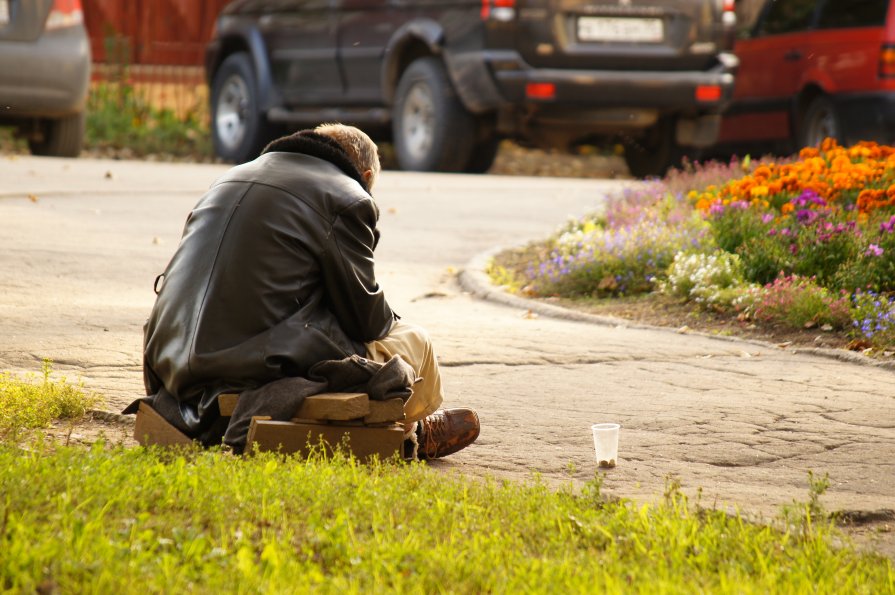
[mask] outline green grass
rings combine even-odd
[[[538,482],[481,481],[435,472],[424,465],[380,464],[365,466],[338,456],[304,461],[268,454],[243,459],[213,451],[166,452],[158,449],[108,447],[99,442],[90,449],[67,447],[0,448],[0,587],[17,592],[53,590],[64,593],[107,592],[294,593],[313,589],[324,592],[587,592],[712,593],[895,592],[895,571],[888,561],[833,547],[831,529],[825,523],[800,523],[787,534],[718,512],[695,512],[673,485],[662,504],[646,506],[604,500],[596,479],[577,492],[570,489],[553,490]]]
[[[890,561],[835,545],[842,539],[823,514],[819,501],[829,479],[809,477],[809,501],[788,507],[783,518],[788,531],[748,523],[741,518],[692,506],[672,481],[661,503],[643,506],[603,497],[599,475],[583,486],[552,489],[536,479],[517,483],[440,473],[423,464],[388,462],[362,465],[349,458],[318,454],[306,460],[272,454],[237,457],[219,450],[130,448],[98,442],[89,448],[60,445],[36,436],[21,445],[0,441],[0,591],[71,593],[234,593],[359,592],[748,593],[895,593],[895,569]],[[18,379],[3,375],[0,408],[49,409],[58,417],[82,411],[91,398],[64,381],[52,381],[48,362],[41,377]],[[21,432],[48,422],[21,415],[7,425]]]
[[[0,371],[0,440],[14,442],[33,430],[46,427],[54,420],[69,420],[73,422],[83,417],[89,410],[102,402],[99,396],[85,391],[80,384],[70,384],[66,378],[51,379],[52,367],[50,361],[44,360],[41,375],[30,374],[25,376],[18,376]]]

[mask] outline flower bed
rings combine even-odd
[[[800,328],[847,329],[860,346],[884,350],[895,346],[895,277],[895,148],[867,142],[844,148],[829,139],[819,148],[804,148],[796,159],[785,161],[762,160],[700,165],[609,199],[605,211],[570,223],[554,236],[526,250],[526,265],[498,259],[492,270],[494,276],[531,296],[621,296],[659,291],[703,307],[760,323],[784,324]]]

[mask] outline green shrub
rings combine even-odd
[[[58,380],[51,380],[52,366],[46,359],[43,364],[41,376],[29,375],[20,378],[8,373],[0,373],[0,440],[15,440],[30,430],[47,427],[52,421],[59,419],[76,420],[85,415],[89,409],[97,406],[101,401],[97,395],[85,392],[80,384],[71,385],[64,377]]]
[[[862,238],[853,222],[826,222],[822,224],[796,227],[797,235],[794,241],[792,270],[795,274],[813,277],[819,285],[836,289],[836,280],[842,277],[840,270],[846,263],[854,260],[859,253]]]
[[[895,290],[895,215],[878,219],[867,225],[871,229],[876,228],[874,233],[867,233],[863,239],[862,248],[851,255],[851,260],[841,267],[834,284],[840,287],[853,291],[857,290],[877,292],[887,292]]]
[[[172,109],[156,107],[132,85],[124,81],[115,83],[103,82],[94,84],[88,97],[86,131],[86,143],[90,148],[119,150],[127,149],[135,156],[158,154],[199,158],[210,156],[212,151],[208,126],[202,109],[198,106],[179,117]]]
[[[849,297],[843,294],[836,294],[826,288],[819,286],[814,279],[792,275],[781,277],[761,289],[754,298],[752,309],[752,317],[757,321],[776,323],[782,323],[794,328],[801,328],[828,325],[834,329],[845,329],[851,324],[851,317]]]
[[[740,257],[745,279],[751,282],[764,285],[771,282],[779,276],[792,273],[793,263],[792,254],[784,243],[775,237],[765,235],[751,238],[739,247],[736,253]]]
[[[744,203],[738,203],[724,208],[719,208],[719,212],[713,213],[710,219],[712,235],[716,244],[720,249],[733,253],[737,252],[740,247],[754,238],[765,237],[771,227],[763,218],[762,213],[755,209],[747,207]]]

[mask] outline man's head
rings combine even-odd
[[[372,189],[381,169],[377,146],[366,133],[355,127],[334,123],[318,125],[313,132],[329,137],[338,143],[347,153],[352,163],[362,175],[369,189]]]

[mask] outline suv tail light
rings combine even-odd
[[[516,0],[482,0],[481,9],[481,18],[485,21],[492,21],[509,22],[514,20],[516,15]]]
[[[722,7],[722,24],[726,27],[734,27],[736,24],[737,18],[735,10],[735,0],[723,0]]]
[[[555,99],[556,93],[555,83],[536,83],[527,83],[525,90],[527,98],[542,100],[551,100]]]
[[[895,78],[895,45],[886,44],[882,46],[880,53],[879,66],[879,76],[882,78]]]
[[[695,97],[698,101],[707,103],[712,102],[718,102],[722,97],[722,88],[718,85],[698,85],[695,90]]]
[[[78,25],[83,23],[83,17],[82,4],[81,0],[55,0],[47,19],[46,26],[47,30],[63,28]]]

